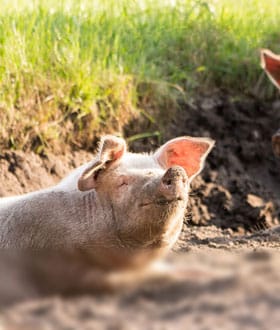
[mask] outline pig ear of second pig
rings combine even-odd
[[[265,71],[272,82],[279,90],[280,88],[280,56],[275,54],[269,50],[267,49],[261,49],[261,66]]]
[[[90,190],[96,188],[96,181],[98,173],[102,170],[106,170],[109,166],[121,159],[126,151],[126,144],[124,140],[120,138],[113,136],[109,136],[102,138],[100,145],[98,154],[95,161],[83,172],[78,181],[78,190],[85,191]]]
[[[215,143],[212,139],[206,138],[181,137],[169,141],[157,150],[154,156],[158,162],[163,168],[167,169],[173,166],[180,166],[184,168],[188,177],[190,182],[196,175],[200,173],[203,168],[206,157],[213,147]]]

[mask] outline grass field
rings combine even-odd
[[[139,114],[145,115],[152,121],[174,110],[178,101],[184,96],[218,87],[238,94],[251,93],[261,74],[259,63],[259,49],[264,47],[280,53],[280,11],[279,0],[239,0],[202,1],[150,0],[135,1],[123,0],[83,0],[48,1],[20,0],[0,0],[0,145],[4,148],[31,148],[37,152],[67,144],[86,147],[91,138],[101,132],[121,131],[123,125]],[[264,95],[269,96],[273,88],[268,81],[263,84]]]

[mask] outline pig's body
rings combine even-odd
[[[179,149],[175,151],[176,142],[160,149],[153,155],[126,153],[124,140],[109,136],[104,138],[100,149],[93,161],[80,167],[54,187],[20,196],[4,198],[0,199],[0,248],[7,249],[56,251],[78,251],[87,257],[94,264],[111,269],[139,265],[154,259],[168,251],[175,242],[181,230],[182,226],[184,213],[188,198],[189,181],[187,175],[191,178],[201,170],[206,156],[214,144],[211,140],[200,139],[194,149],[194,154],[199,153],[198,148],[202,150],[198,158],[195,171],[189,165],[191,176],[182,166],[182,161],[178,157]],[[170,153],[175,155],[171,160]],[[195,140],[190,140],[192,146]]]
[[[67,192],[56,187],[53,188],[24,195],[20,197],[0,200],[0,244],[2,248],[24,249],[29,248],[39,249],[48,248],[57,249],[63,247],[68,247],[75,246],[82,243],[82,239],[87,231],[86,224],[90,225],[90,220],[94,223],[94,218],[89,219],[89,215],[85,207],[90,208],[95,214],[97,211],[94,191],[84,194],[80,194],[76,191]],[[46,206],[46,198],[48,202]]]

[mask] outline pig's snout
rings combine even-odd
[[[187,196],[188,179],[184,169],[179,166],[175,166],[168,169],[161,180],[159,190],[160,193],[164,199],[166,202],[177,200],[185,200]]]

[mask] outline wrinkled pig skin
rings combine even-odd
[[[125,142],[122,138],[111,136],[104,136],[93,161],[78,168],[56,186],[24,195],[0,199],[0,248],[10,250],[63,251],[81,254],[92,263],[104,269],[116,269],[133,267],[144,264],[163,256],[174,244],[182,228],[184,214],[187,203],[190,182],[202,170],[205,159],[215,143],[211,139],[203,138],[179,137],[167,142],[153,154],[141,154],[129,153]]]

